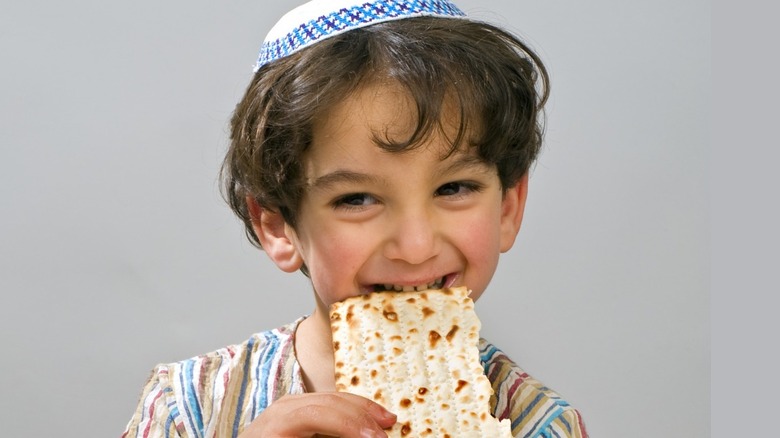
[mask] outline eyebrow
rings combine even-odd
[[[381,179],[375,176],[369,174],[340,169],[318,177],[309,182],[308,186],[313,189],[320,190],[326,190],[335,185],[342,183],[371,184],[383,184]]]
[[[465,169],[477,171],[483,173],[489,173],[492,168],[490,164],[477,156],[468,154],[458,154],[449,165],[439,169],[434,173],[438,176],[450,173],[454,173]]]
[[[325,191],[335,185],[343,183],[363,184],[386,185],[384,179],[373,175],[344,169],[339,169],[313,179],[308,183],[308,187],[312,189]],[[463,154],[459,154],[452,162],[434,172],[435,176],[440,176],[450,173],[454,173],[465,169],[469,169],[477,171],[481,173],[489,173],[491,168],[490,164],[476,156]]]

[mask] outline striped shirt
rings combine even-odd
[[[144,387],[137,408],[121,438],[196,437],[220,438],[237,437],[267,406],[286,394],[300,394],[305,392],[300,367],[295,357],[294,346],[294,333],[300,319],[283,327],[254,335],[246,342],[180,362],[158,365]],[[490,401],[493,414],[499,419],[510,418],[514,437],[528,438],[587,437],[580,414],[554,392],[524,372],[496,347],[482,339],[479,345],[481,362],[494,390]]]

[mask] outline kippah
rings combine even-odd
[[[466,16],[463,12],[451,2],[446,0],[312,0],[292,10],[283,16],[270,31],[263,42],[254,71],[258,71],[263,65],[285,57],[324,39],[355,29],[382,22],[422,16],[428,16],[452,18]]]

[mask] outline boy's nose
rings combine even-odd
[[[384,250],[385,257],[392,260],[401,260],[411,264],[420,264],[437,255],[440,249],[440,240],[436,231],[435,221],[427,214],[418,212],[413,214],[407,214],[399,217],[387,228],[388,238]]]

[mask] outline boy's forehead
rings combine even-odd
[[[455,93],[446,93],[437,104],[437,113],[430,122],[430,126],[421,125],[418,100],[431,98],[427,96],[413,96],[410,90],[395,80],[381,77],[359,86],[329,107],[324,107],[314,119],[312,133],[313,145],[319,141],[339,136],[350,130],[362,130],[380,142],[404,142],[418,129],[430,129],[426,134],[443,134],[446,139],[453,140],[461,127],[462,112],[457,103]],[[477,121],[468,119],[469,128],[475,126]]]
[[[429,126],[421,126],[417,111],[417,104],[410,91],[395,80],[383,79],[364,84],[324,111],[315,120],[312,131],[312,140],[303,157],[305,179],[309,187],[330,187],[335,182],[354,182],[358,180],[365,182],[382,171],[384,167],[392,168],[402,163],[417,159],[434,160],[432,173],[446,173],[466,168],[488,172],[495,172],[495,166],[488,165],[479,157],[478,148],[472,143],[469,129],[456,145],[455,140],[461,127],[460,112],[451,96],[445,97],[440,104],[438,118]],[[404,144],[420,129],[428,129],[426,133],[410,144]]]
[[[384,82],[365,87],[346,97],[317,120],[312,131],[312,141],[303,158],[306,178],[310,181],[330,173],[352,175],[356,173],[374,173],[386,165],[420,159],[436,161],[437,172],[453,171],[464,168],[484,168],[489,171],[495,166],[489,166],[480,158],[478,149],[467,134],[458,144],[454,143],[460,124],[459,112],[450,105],[442,107],[440,120],[436,120],[427,135],[421,136],[415,143],[405,144],[420,127],[415,103],[409,92],[398,84]]]
[[[416,111],[414,101],[408,91],[404,89],[396,81],[384,80],[377,80],[360,86],[340,99],[330,106],[323,108],[315,119],[313,135],[315,139],[318,134],[332,134],[336,131],[343,129],[355,128],[354,124],[363,125],[374,130],[384,130],[388,128],[397,128],[412,124],[415,118]]]

